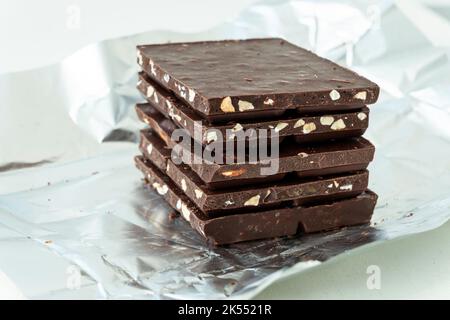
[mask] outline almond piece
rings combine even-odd
[[[335,101],[340,99],[340,94],[337,90],[333,89],[330,93],[329,95],[331,99],[331,100]]]
[[[246,172],[246,170],[242,168],[239,168],[241,169],[226,171],[222,172],[221,174],[226,177],[236,177],[240,176]]]
[[[359,120],[363,121],[364,120],[368,117],[367,116],[365,113],[361,112],[357,114],[357,116]]]
[[[305,121],[302,119],[300,119],[294,124],[294,128],[297,128],[302,126],[305,125]]]
[[[148,144],[147,149],[147,150],[149,156],[152,152],[153,146],[150,142],[150,144]]]
[[[232,132],[236,132],[242,130],[243,128],[241,124],[237,123],[231,130]]]
[[[341,119],[340,119],[336,121],[331,125],[331,129],[334,130],[341,130],[345,128],[346,128],[345,122]]]
[[[239,111],[243,112],[244,111],[252,110],[254,109],[254,105],[251,102],[240,100],[238,102]]]
[[[264,102],[262,102],[266,105],[271,105],[271,107],[274,103],[274,100],[270,99],[271,98],[266,98]]]
[[[325,125],[329,126],[330,125],[334,122],[334,117],[332,116],[322,116],[320,119],[320,123],[325,126]]]
[[[353,185],[351,184],[347,184],[349,185],[342,185],[340,188],[340,190],[343,190],[352,191],[353,187]]]
[[[156,182],[152,184],[153,188],[156,189],[157,193],[161,195],[165,195],[168,191],[168,189],[167,185],[162,185]]]
[[[156,70],[154,66],[154,64],[152,60],[149,60],[149,64],[151,69],[151,74],[154,76],[156,76]]]
[[[304,134],[308,134],[313,131],[316,130],[316,125],[312,122],[308,123],[306,123],[303,127],[303,132]]]
[[[140,50],[137,50],[137,52],[138,64],[141,65],[143,64],[143,58],[141,53]]]
[[[302,158],[304,158],[308,157],[308,154],[304,152],[301,152],[297,154]]]
[[[189,102],[193,102],[195,98],[196,93],[195,92],[194,90],[190,89],[188,90],[189,98]]]
[[[152,96],[154,93],[155,92],[154,87],[149,85],[147,88],[146,95],[148,98],[152,97]]]
[[[288,123],[278,123],[275,128],[275,132],[279,132],[288,126]]]
[[[190,213],[191,215],[190,211],[185,203],[182,203],[181,206],[181,213],[183,217],[186,221],[190,222]]]
[[[367,92],[366,91],[362,91],[360,92],[359,92],[353,96],[354,99],[365,100],[366,100],[367,96]]]
[[[229,200],[225,201],[224,205],[225,203],[225,207],[227,207],[233,204],[234,204],[234,202]]]
[[[194,190],[196,198],[199,199],[203,196],[203,192],[201,190],[197,189]]]
[[[235,112],[235,109],[232,103],[231,97],[227,97],[222,100],[220,107],[221,110],[226,113],[231,112]]]
[[[166,73],[163,77],[164,80],[167,84],[169,82],[170,78],[171,77],[167,74]]]
[[[252,197],[247,200],[244,204],[244,206],[257,206],[259,204],[260,196],[261,195],[256,195]]]
[[[187,189],[187,185],[185,179],[183,179],[185,178],[181,179],[181,187],[183,191],[186,191]]]

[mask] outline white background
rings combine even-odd
[[[46,0],[34,1],[16,0],[12,1],[0,0],[0,73],[18,71],[54,63],[87,44],[104,39],[155,29],[170,30],[182,27],[185,32],[191,32],[212,27],[232,18],[245,6],[254,1],[250,0],[230,0],[224,1],[198,0],[184,1],[166,0],[90,1]],[[352,251],[313,269],[277,282],[262,292],[257,298],[388,298],[450,298],[450,222],[433,231],[380,244],[374,244]],[[373,290],[367,288],[367,268],[372,265],[377,265],[381,271],[381,288]],[[0,272],[0,298],[21,296]],[[71,8],[75,3],[80,9],[80,29],[67,28],[68,18]]]

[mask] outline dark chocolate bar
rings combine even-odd
[[[295,136],[297,142],[304,143],[361,136],[366,130],[368,126],[369,109],[365,107],[359,110],[337,113],[318,114],[301,116],[295,115],[287,116],[274,120],[254,120],[251,122],[247,120],[228,121],[227,123],[212,125],[205,121],[181,104],[172,99],[170,103],[161,96],[155,101],[149,103],[137,104],[136,109],[138,115],[141,120],[146,123],[164,121],[163,117],[170,118],[177,125],[173,128],[179,127],[187,130],[188,133],[201,144],[206,144],[211,142],[207,133],[217,129],[225,139],[227,130],[233,134],[228,136],[231,140],[240,137],[233,133],[243,132],[248,129],[255,129],[274,130],[280,137]],[[198,136],[193,134],[196,127],[199,132]],[[158,96],[155,90],[152,97]],[[139,87],[145,86],[145,83],[140,83]]]
[[[178,211],[185,220],[201,235],[215,245],[221,245],[245,241],[293,235],[301,233],[309,233],[334,229],[344,226],[348,226],[369,223],[377,200],[377,195],[369,190],[353,198],[308,206],[302,206],[273,208],[263,211],[241,214],[234,214],[213,218],[209,218],[199,210],[181,190],[175,185],[171,179],[142,157],[135,157],[136,164],[140,169],[145,168],[145,178],[148,183],[158,194],[162,195],[172,208]]]
[[[185,104],[173,93],[169,91],[150,78],[145,72],[139,72],[139,79],[137,84],[137,88],[146,99],[150,103],[164,113],[168,115],[173,119],[181,124],[182,124],[190,118],[199,121],[204,121],[210,124],[229,122],[234,120],[239,121],[245,121],[257,119],[263,120],[266,119],[271,119],[274,117],[280,117],[289,113],[301,114],[302,113],[295,110],[279,109],[263,110],[258,110],[251,112],[228,113],[208,115],[203,114],[195,110],[191,107]]]
[[[193,110],[185,105],[171,93],[166,90],[140,73],[137,89],[145,96],[149,103],[136,105],[137,112],[141,120],[145,122],[150,121],[149,116],[153,116],[155,107],[159,112],[172,119],[177,126],[186,129],[195,140],[194,133],[195,123],[201,123],[201,138],[200,143],[204,144],[208,143],[207,131],[211,129],[219,130],[225,136],[226,129],[237,131],[249,129],[274,129],[280,137],[295,135],[300,143],[358,136],[363,135],[368,125],[369,108],[365,107],[361,109],[342,112],[317,112],[307,115],[301,115],[297,112],[292,110],[273,110],[277,114],[270,114],[264,119],[254,113],[248,113],[251,117],[247,120],[242,113],[222,115],[221,123],[216,121],[212,124],[211,119],[203,117]]]
[[[329,176],[325,177],[301,178],[294,176],[287,176],[275,183],[256,184],[251,186],[240,186],[218,190],[211,189],[186,165],[176,165],[170,158],[170,154],[164,144],[154,143],[150,150],[142,146],[141,150],[145,157],[155,165],[171,179],[196,205],[203,212],[209,216],[216,216],[220,214],[230,214],[230,212],[243,212],[270,207],[275,205],[284,204],[285,206],[300,205],[322,201],[329,201],[358,195],[368,188],[368,172],[366,171]],[[140,168],[144,173],[146,168]]]
[[[294,173],[300,177],[323,176],[365,170],[374,157],[374,146],[362,137],[342,141],[336,141],[332,143],[303,146],[289,141],[280,145],[278,174],[272,176],[262,175],[262,169],[268,165],[263,163],[220,163],[206,162],[198,163],[192,162],[187,164],[209,188],[219,188],[227,186],[250,184],[281,180],[289,173]],[[165,127],[153,126],[154,134],[149,130],[142,130],[140,148],[145,151],[152,148],[154,144],[163,145],[157,150],[162,150],[167,153],[166,158],[171,156],[170,148],[175,145]],[[192,160],[193,154],[191,150],[183,149]]]
[[[137,47],[138,63],[151,78],[172,92],[195,110],[205,115],[221,115],[231,113],[247,114],[257,111],[265,113],[269,110],[292,109],[325,111],[358,108],[376,101],[380,90],[376,84],[353,72],[317,55],[281,39],[251,39],[245,40],[213,41],[186,43],[175,43],[155,45],[142,45]]]

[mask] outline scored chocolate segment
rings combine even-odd
[[[176,165],[170,158],[166,148],[160,144],[153,144],[149,154],[148,149],[142,146],[141,150],[145,157],[157,166],[161,171],[165,172],[178,187],[207,215],[228,214],[237,210],[241,212],[258,209],[283,203],[287,206],[295,204],[300,205],[325,200],[329,201],[341,198],[354,196],[363,192],[368,186],[368,171],[325,177],[317,177],[304,179],[294,176],[286,176],[275,184],[271,183],[258,184],[250,186],[240,186],[218,190],[212,190],[186,165]],[[166,156],[165,165],[159,160]]]
[[[136,166],[145,173],[145,178],[150,186],[168,202],[171,207],[178,211],[181,215],[201,236],[217,245],[229,244],[238,242],[268,238],[294,235],[298,233],[308,233],[335,229],[344,226],[349,226],[368,223],[371,218],[378,196],[369,190],[353,198],[323,204],[317,204],[313,206],[298,206],[290,208],[275,208],[252,213],[240,214],[234,214],[213,218],[209,218],[196,207],[173,182],[169,177],[165,175],[153,165],[140,156],[135,157]]]
[[[364,138],[359,137],[343,141],[338,141],[328,144],[321,144],[304,146],[296,144],[281,143],[278,161],[278,174],[294,172],[301,177],[328,175],[364,170],[373,159],[375,147]],[[252,163],[216,163],[204,161],[198,163],[191,161],[188,165],[209,188],[219,188],[227,186],[274,181],[273,177],[264,175],[262,169],[268,167],[267,163],[262,162]],[[168,133],[158,126],[154,133],[149,130],[142,130],[141,135],[141,148],[145,150],[151,144],[169,142],[168,147],[173,147],[174,143]],[[183,153],[190,159],[194,159],[194,151],[183,147]],[[170,149],[165,149],[170,157]]]
[[[305,108],[319,110],[324,106],[335,106],[336,110],[373,103],[378,99],[379,88],[376,84],[353,72],[317,55],[281,39],[252,39],[248,40],[233,40],[137,46],[138,54],[138,63],[151,78],[174,93],[187,104],[199,112],[206,115],[253,112],[259,110]]]

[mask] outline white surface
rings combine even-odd
[[[5,274],[0,271],[0,300],[23,299],[25,298],[21,292],[15,285]]]
[[[450,222],[435,230],[386,242],[382,244],[372,244],[330,260],[318,267],[284,279],[273,284],[254,298],[259,299],[450,299],[450,256],[449,252],[450,228]],[[379,289],[368,289],[367,282],[369,276],[367,268],[374,265],[379,267],[380,273],[380,284]]]
[[[0,52],[0,72],[15,71],[27,69],[40,65],[44,65],[56,62],[87,44],[108,38],[116,37],[156,29],[167,30],[182,29],[186,32],[194,32],[212,27],[233,18],[244,6],[256,0],[236,0],[218,1],[214,3],[213,10],[205,10],[212,5],[210,0],[191,0],[187,1],[173,0],[133,0],[123,1],[113,0],[109,1],[101,0],[92,1],[86,0],[42,0],[38,1],[20,0],[0,0],[0,38],[2,45]],[[196,18],[201,12],[207,12],[200,18]],[[191,18],[187,20],[186,16]]]
[[[193,31],[206,26],[213,26],[233,17],[246,3],[255,2],[251,0],[217,1],[202,19],[191,18],[188,24],[184,17],[186,13],[195,17],[195,12],[204,11],[204,6],[211,4],[211,0],[185,1],[167,0],[163,1],[131,0],[125,2],[100,0],[94,1],[43,0],[36,2],[21,0],[0,0],[0,39],[3,50],[0,50],[0,72],[15,71],[44,65],[58,61],[75,50],[89,43],[104,39],[137,32],[142,32],[157,26],[164,29],[170,29],[176,24],[186,26],[186,32]],[[391,241],[381,245],[374,244],[328,262],[317,268],[278,282],[262,292],[257,298],[431,298],[450,298],[450,222],[439,229],[403,239]],[[381,288],[377,290],[367,290],[367,268],[371,265],[379,266],[381,273]],[[76,3],[80,9],[80,28],[66,28],[69,18],[68,7]],[[18,297],[4,276],[0,281],[0,292],[7,293],[2,297]]]

